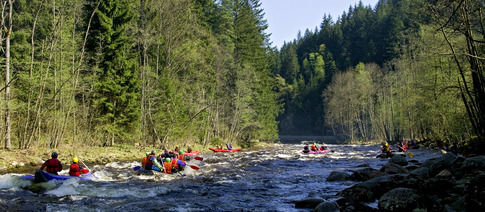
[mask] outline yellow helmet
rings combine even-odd
[[[78,159],[75,157],[72,159],[73,163],[78,163]]]

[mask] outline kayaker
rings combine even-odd
[[[188,144],[187,153],[192,153],[192,149],[190,144],[189,146]]]
[[[171,159],[169,158],[165,158],[165,162],[163,164],[165,171],[165,173],[170,174],[172,171],[172,166]]]
[[[78,158],[74,157],[72,160],[73,163],[72,163],[70,167],[69,174],[71,176],[75,176],[79,177],[81,174],[85,174],[89,172],[89,170],[87,169],[82,168],[84,167],[79,166],[78,162],[79,162]]]
[[[304,151],[309,151],[309,145],[307,144],[305,144],[304,149]]]
[[[53,158],[49,159],[43,163],[40,169],[43,170],[46,168],[46,172],[47,172],[54,175],[58,175],[58,172],[62,171],[62,166],[61,162],[57,159],[58,155],[56,152],[52,152],[51,157]]]
[[[388,155],[386,156],[390,156],[392,153],[392,149],[386,141],[383,146],[381,148],[382,153]]]
[[[174,150],[175,153],[179,151],[180,149],[179,145],[176,145],[176,146]]]
[[[311,150],[314,151],[318,151],[318,150],[315,144],[312,144],[311,146]]]
[[[151,153],[147,152],[146,153],[145,157],[143,157],[142,162],[142,167],[145,167],[146,166],[146,162],[148,158],[147,156]]]
[[[181,150],[180,149],[178,158],[177,162],[178,166],[178,171],[183,171],[185,167],[186,164],[185,161],[183,153],[183,150]],[[178,163],[178,162],[183,162],[179,164]]]
[[[153,170],[161,172],[163,168],[158,161],[156,157],[156,151],[154,150],[153,149],[149,155],[148,155],[146,160],[145,169],[149,170]]]
[[[397,146],[399,152],[405,152],[406,151],[406,147],[407,146],[403,145],[403,143],[399,143],[395,146]]]
[[[184,162],[185,164],[185,161],[183,153],[184,153],[182,149],[181,151],[180,149],[178,159]]]
[[[325,143],[322,143],[321,147],[320,148],[321,151],[329,149],[328,146],[327,147]]]
[[[232,148],[232,144],[228,143],[227,145],[226,143],[226,146],[228,150],[232,150],[233,146]]]

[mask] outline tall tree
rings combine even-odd
[[[99,24],[97,28],[93,28],[96,32],[97,43],[99,44],[97,58],[99,64],[96,68],[97,81],[94,86],[96,90],[93,103],[99,116],[96,117],[97,129],[106,145],[113,145],[115,141],[131,140],[138,139],[139,134],[138,130],[140,110],[138,68],[136,60],[136,55],[132,49],[132,38],[127,35],[127,30],[134,17],[132,5],[131,1],[119,0],[101,0],[95,17]]]
[[[5,46],[4,50],[5,54],[4,56],[5,60],[4,59],[5,67],[5,134],[4,138],[5,144],[5,148],[10,150],[12,148],[11,143],[11,125],[12,127],[11,118],[11,110],[10,106],[11,88],[10,63],[10,43],[12,27],[13,21],[12,22],[13,6],[11,0],[1,0],[1,13],[2,29],[0,33],[0,39],[1,41],[5,40]],[[3,48],[3,42],[1,44],[2,48]]]

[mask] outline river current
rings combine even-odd
[[[34,184],[30,181],[19,179],[27,173],[12,173],[0,175],[0,210],[15,211],[170,211],[312,211],[307,209],[295,209],[295,201],[313,197],[332,200],[332,195],[356,183],[351,181],[327,182],[326,179],[332,171],[341,171],[348,172],[365,167],[379,169],[389,159],[376,159],[381,147],[373,145],[328,145],[334,152],[323,154],[301,154],[302,144],[275,144],[273,148],[256,151],[244,151],[229,153],[198,154],[204,161],[190,160],[186,164],[197,166],[199,171],[188,167],[180,174],[137,175],[133,168],[140,165],[140,161],[122,162],[114,162],[105,164],[89,165],[96,178],[91,181],[75,179]],[[418,149],[411,151],[414,157],[407,156],[409,161],[422,162],[428,158],[439,156],[440,152],[435,150]],[[377,207],[377,203],[369,203],[372,207]],[[67,175],[68,169],[59,174]]]

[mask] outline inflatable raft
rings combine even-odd
[[[25,176],[21,177],[21,179],[34,180],[35,183],[46,182],[50,181],[51,180],[67,180],[73,178],[78,178],[82,180],[92,180],[92,176],[91,172],[89,172],[85,174],[81,174],[79,177],[73,176],[53,175],[39,169],[37,169],[34,176]]]
[[[319,150],[315,151],[307,150],[303,150],[302,153],[307,154],[321,154],[328,153],[331,151],[328,149],[326,150]]]
[[[240,148],[228,150],[226,149],[219,150],[221,149],[217,149],[210,147],[209,149],[215,152],[236,152],[240,150],[242,149]]]

